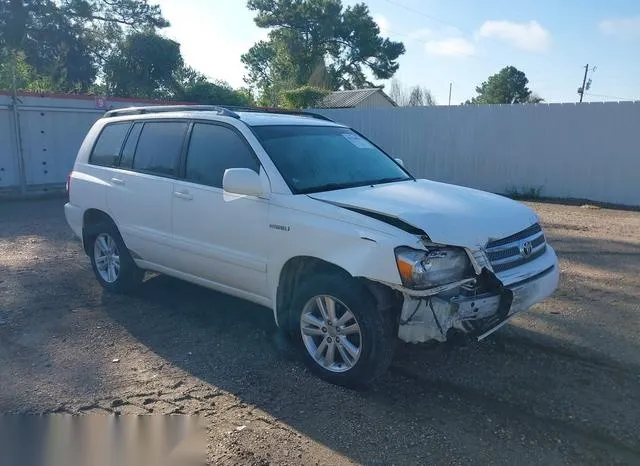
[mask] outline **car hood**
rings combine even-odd
[[[312,198],[347,208],[353,208],[372,213],[378,217],[385,216],[400,220],[425,232],[433,242],[438,243],[473,248],[483,247],[489,241],[506,237],[518,232],[537,222],[538,218],[534,211],[523,204],[502,196],[464,187],[427,180],[416,180],[324,192],[311,194]]]

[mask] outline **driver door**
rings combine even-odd
[[[258,159],[244,137],[234,128],[225,124],[213,122],[195,122],[190,131],[182,178],[174,181],[172,201],[172,228],[174,244],[178,251],[178,261],[176,265],[179,271],[214,283],[224,290],[237,290],[262,298],[267,297],[267,248],[265,240],[267,236],[269,205],[268,200],[252,196],[225,193],[222,188],[222,181],[225,170],[229,168],[249,168],[259,173],[261,169]]]

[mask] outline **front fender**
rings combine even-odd
[[[419,247],[419,239],[415,236],[398,230],[398,234],[391,234],[387,232],[366,228],[353,223],[297,210],[294,215],[288,208],[276,206],[271,211],[268,235],[269,251],[269,263],[267,277],[275,313],[278,305],[276,299],[279,281],[285,264],[293,258],[302,256],[317,258],[341,268],[354,277],[362,277],[375,281],[401,286],[401,279],[396,265],[394,248],[402,244]]]

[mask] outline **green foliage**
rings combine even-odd
[[[3,1],[0,12],[0,53],[7,55],[19,52],[23,53],[26,61],[35,71],[39,75],[48,77],[58,90],[65,91],[78,88],[83,89],[88,87],[95,78],[96,70],[86,43],[82,26],[64,14],[63,10],[54,2],[46,0]]]
[[[247,4],[249,9],[256,12],[255,22],[259,27],[271,29],[268,40],[256,43],[241,59],[247,68],[246,82],[263,93],[263,98],[273,104],[278,101],[283,91],[294,89],[307,85],[332,89],[350,89],[373,85],[366,79],[365,68],[377,79],[389,79],[399,68],[397,58],[405,52],[404,44],[380,37],[380,30],[364,3],[343,8],[341,0],[249,0]]]
[[[164,27],[169,24],[162,18],[159,7],[150,5],[144,0],[11,0],[0,3],[0,49],[6,53],[23,52],[26,61],[41,76],[47,76],[59,91],[85,91],[92,85],[102,65],[113,49],[113,45],[119,42],[127,31],[134,29]]]
[[[217,105],[250,106],[254,104],[253,97],[249,92],[241,90],[239,91],[234,90],[229,84],[223,81],[217,81],[213,83],[208,81],[200,81],[184,89],[181,94],[181,100],[202,104]]]
[[[173,73],[174,87],[174,93],[168,98],[208,105],[222,105],[249,106],[254,104],[253,97],[249,91],[245,89],[234,90],[227,82],[219,80],[210,83],[207,77],[190,67],[183,66]]]
[[[221,81],[210,82],[206,77],[192,68],[184,65],[178,43],[160,36],[152,32],[131,33],[118,47],[111,57],[105,62],[105,83],[108,94],[118,96],[133,96],[147,98],[170,99],[206,104],[247,106],[252,103],[251,95],[245,91],[235,91],[228,83]]]
[[[284,107],[292,109],[301,109],[313,107],[324,97],[332,91],[312,86],[303,86],[299,88],[282,92],[282,98],[284,102]]]
[[[159,5],[150,5],[148,0],[60,0],[60,8],[64,15],[82,27],[84,40],[97,67],[102,67],[107,60],[126,36],[132,33],[153,32],[169,26],[169,22],[163,18]]]
[[[520,188],[513,186],[506,189],[507,196],[514,199],[529,200],[533,200],[540,199],[542,194],[543,186]]]
[[[16,90],[39,92],[63,92],[128,97],[172,99],[215,104],[250,105],[254,103],[252,93],[246,89],[234,90],[227,83],[218,81],[211,82],[204,76],[184,64],[178,43],[158,35],[157,30],[170,25],[163,17],[159,6],[150,4],[148,0],[1,0],[0,5],[0,89],[12,89],[15,81]]]
[[[101,23],[110,23],[133,28],[162,28],[167,27],[171,24],[162,17],[161,11],[159,5],[150,5],[147,0],[63,0],[58,2],[63,13],[70,17],[76,18],[82,22],[86,22],[91,21]]]
[[[38,75],[34,68],[27,63],[23,52],[16,52],[8,56],[4,57],[0,64],[0,89],[12,89],[15,80],[15,84],[16,90],[41,93],[44,92],[55,92],[59,90],[59,83],[54,82],[52,78]]]
[[[104,71],[105,82],[110,95],[126,97],[134,95],[138,97],[149,98],[165,98],[171,95],[174,89],[174,73],[183,66],[183,61],[178,43],[151,32],[129,34],[117,49],[105,62]]]
[[[528,99],[527,103],[540,103],[544,102],[545,99],[540,96],[537,94],[532,92]]]
[[[15,78],[15,83],[18,90],[26,90],[27,86],[36,78],[33,68],[27,64],[23,53],[17,53],[13,54],[5,54],[0,62],[0,89],[11,89]]]
[[[496,74],[491,76],[484,82],[475,89],[479,95],[466,102],[473,104],[505,104],[528,103],[537,103],[543,100],[538,96],[532,96],[532,92],[527,87],[528,82],[525,73],[509,65]]]

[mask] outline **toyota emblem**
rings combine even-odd
[[[532,253],[533,249],[533,244],[529,241],[524,241],[520,246],[519,250],[522,257],[526,259],[530,257]]]

